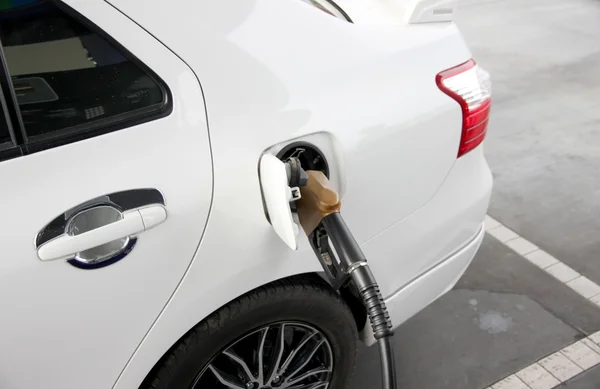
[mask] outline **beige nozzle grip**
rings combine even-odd
[[[308,182],[306,186],[300,188],[301,192],[301,199],[297,201],[297,209],[301,225],[307,235],[313,232],[324,217],[331,214],[339,211],[341,207],[339,196],[325,175],[320,171],[307,170]]]

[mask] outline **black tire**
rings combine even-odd
[[[266,326],[284,322],[295,322],[304,323],[319,331],[328,342],[333,356],[333,369],[329,376],[330,382],[329,389],[344,389],[348,387],[354,370],[357,351],[357,329],[350,309],[335,291],[319,277],[307,275],[294,277],[278,281],[256,289],[231,302],[211,315],[187,333],[161,360],[145,380],[141,387],[145,389],[190,389],[201,372],[205,372],[208,364],[212,364],[213,358],[226,350],[239,339]]]

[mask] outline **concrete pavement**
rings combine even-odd
[[[544,357],[600,329],[600,309],[493,238],[487,236],[471,267],[453,290],[397,329],[394,341],[400,389],[482,389]],[[378,351],[376,347],[361,349],[358,365],[351,389],[380,389]]]

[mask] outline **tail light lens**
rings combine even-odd
[[[485,137],[488,124],[491,106],[491,81],[488,73],[477,65],[475,61],[471,59],[465,63],[439,73],[436,78],[436,83],[441,90],[459,103],[461,107],[463,119],[462,124],[462,133],[458,153],[458,158],[481,144]]]

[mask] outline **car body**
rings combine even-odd
[[[322,271],[306,239],[293,252],[277,237],[265,215],[258,172],[259,157],[266,153],[277,155],[295,145],[313,150],[325,161],[330,179],[342,196],[344,218],[365,252],[396,327],[450,289],[466,269],[483,239],[483,224],[493,181],[481,145],[457,158],[463,120],[461,106],[438,86],[436,76],[472,59],[457,27],[445,17],[437,21],[436,2],[396,2],[393,11],[380,2],[338,1],[354,23],[338,19],[299,0],[173,0],[169,2],[120,0],[66,0],[62,3],[25,1],[16,9],[2,10],[3,45],[2,86],[7,136],[0,151],[3,257],[0,266],[0,294],[2,298],[0,386],[8,388],[136,388],[178,340],[209,315],[250,290],[295,275]],[[140,224],[108,262],[85,265],[65,256],[64,245],[43,246],[80,229],[71,220],[92,202],[110,198],[124,208],[115,220]],[[5,20],[21,21],[65,13],[105,39],[99,41],[90,34],[23,43]],[[368,326],[357,322],[364,343],[374,343]],[[56,74],[65,70],[81,72],[63,85]],[[130,63],[152,76],[118,84],[134,78]],[[135,114],[122,113],[113,102],[124,98]],[[106,64],[116,71],[98,76],[90,72]],[[131,62],[106,50],[107,41]],[[108,100],[95,107],[84,99]]]

